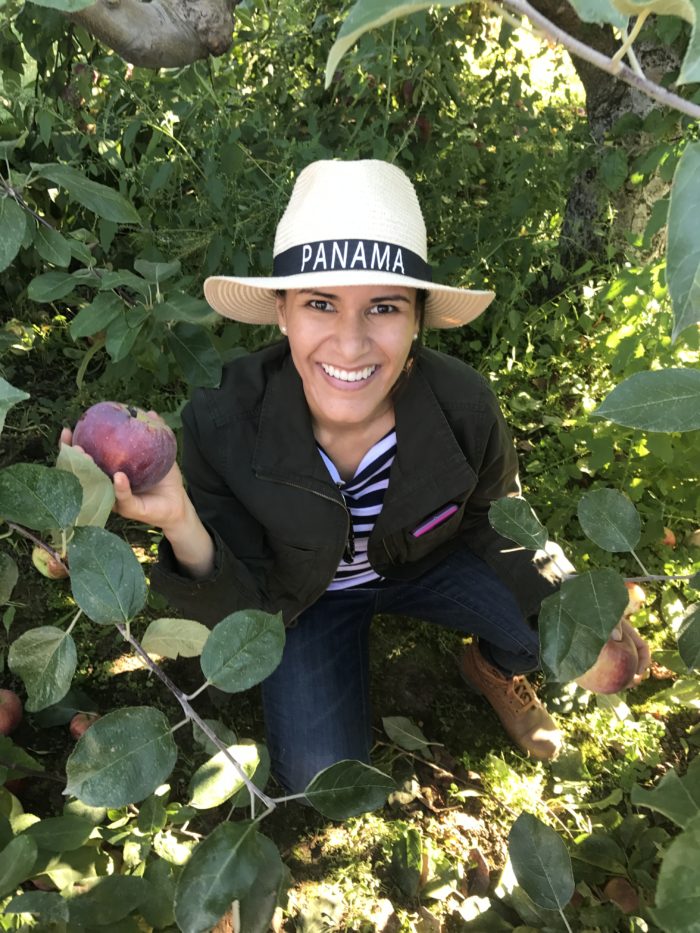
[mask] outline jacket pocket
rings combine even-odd
[[[273,557],[272,564],[269,571],[269,592],[277,599],[294,600],[301,605],[308,600],[308,594],[320,583],[320,577],[323,573],[322,566],[324,562],[319,549],[302,547],[293,545],[273,536],[267,536]]]
[[[409,563],[420,560],[438,547],[457,535],[464,512],[465,502],[449,502],[420,519],[420,522],[387,537],[384,542],[385,550],[393,564]]]

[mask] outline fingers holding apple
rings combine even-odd
[[[582,688],[597,694],[613,694],[625,689],[638,685],[649,667],[651,658],[648,645],[631,624],[623,617],[613,631],[610,637],[601,650],[593,666],[576,679],[576,683]]]
[[[181,474],[177,464],[173,464],[169,471],[157,484],[145,491],[140,492],[133,490],[127,474],[118,470],[113,477],[114,488],[116,500],[114,510],[123,517],[161,528],[172,527],[183,521],[186,513],[188,500]]]

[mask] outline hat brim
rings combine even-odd
[[[425,325],[430,328],[455,328],[471,322],[483,312],[495,297],[493,292],[463,289],[384,272],[332,271],[282,277],[247,278],[224,276],[211,276],[204,281],[204,294],[211,307],[221,315],[242,323],[273,325],[277,323],[275,296],[277,290],[291,288],[327,288],[355,285],[399,285],[427,290]]]

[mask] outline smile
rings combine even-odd
[[[358,370],[345,370],[321,362],[321,366],[325,373],[337,379],[348,382],[356,382],[368,379],[375,371],[377,367],[376,365],[369,366]]]

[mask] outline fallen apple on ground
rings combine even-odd
[[[99,402],[89,408],[78,421],[73,432],[73,445],[81,447],[111,479],[116,472],[124,472],[128,477],[134,491],[139,492],[154,486],[167,474],[175,461],[177,448],[175,436],[169,427],[158,417],[135,407],[116,402]]]
[[[21,700],[15,692],[8,689],[0,689],[0,735],[7,736],[11,734],[17,727],[22,720],[23,708]]]
[[[37,545],[32,549],[32,561],[36,569],[45,577],[56,580],[66,578],[69,572],[43,548]]]
[[[640,904],[639,897],[637,892],[627,879],[620,877],[615,877],[608,881],[603,889],[603,894],[606,899],[615,903],[625,914],[632,914],[638,912]]]
[[[685,541],[687,545],[696,547],[700,547],[700,528],[690,533],[687,537]]]
[[[69,726],[69,730],[72,737],[77,740],[78,739],[100,718],[100,714],[89,712],[82,712],[76,714],[71,720]]]
[[[662,544],[669,547],[674,548],[676,545],[677,541],[675,533],[668,527],[664,526],[663,531],[664,535],[662,539]]]
[[[629,685],[637,672],[639,662],[637,649],[635,643],[628,633],[623,630],[622,639],[618,641],[611,638],[606,642],[593,666],[586,672],[576,679],[576,683],[584,689],[597,694],[615,694]]]

